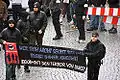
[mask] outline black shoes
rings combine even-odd
[[[28,66],[25,66],[24,68],[24,72],[29,73],[30,73],[30,70]],[[19,65],[17,65],[17,68],[20,69],[22,67]]]
[[[91,27],[86,30],[89,31],[98,30],[98,28],[96,27]],[[102,32],[106,32],[108,31],[104,28],[100,28],[100,31]]]
[[[25,71],[23,72],[27,73],[30,73],[30,69],[24,69]]]
[[[86,30],[89,31],[98,30],[98,28],[96,27],[91,27]]]
[[[17,65],[17,68],[20,69],[22,67],[19,65]]]
[[[57,40],[62,39],[60,38],[64,36],[62,34],[60,35],[56,35],[53,39],[53,40]]]
[[[88,31],[93,31],[94,30],[93,27],[91,27],[86,30]]]
[[[109,30],[107,31],[111,31],[115,28],[113,27]]]
[[[30,70],[28,66],[26,64],[24,67],[24,72],[26,73],[30,73]]]
[[[9,79],[11,80],[17,80],[15,76],[14,78]]]
[[[109,31],[109,33],[114,34],[118,33],[117,32],[117,29],[115,28],[111,28]]]
[[[96,27],[94,27],[93,30],[98,30],[98,28]]]
[[[16,77],[16,75],[11,75],[13,76],[9,79],[5,79],[8,80],[17,80]]]
[[[102,32],[106,32],[108,31],[104,28],[100,28],[100,31]]]

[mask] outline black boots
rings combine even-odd
[[[53,39],[53,40],[57,40],[62,39],[60,38],[64,36],[62,34],[60,35],[56,35]]]
[[[112,27],[109,31],[109,33],[116,34],[117,32],[117,28]]]
[[[107,29],[101,27],[99,30],[102,32],[107,32]]]
[[[25,69],[25,71],[23,72],[30,73],[30,69]]]
[[[30,70],[28,66],[26,64],[24,67],[24,72],[29,73],[30,73]]]

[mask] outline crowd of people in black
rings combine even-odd
[[[76,26],[79,32],[79,36],[77,40],[79,42],[85,42],[85,28],[84,23],[85,21],[87,8],[89,6],[94,7],[105,7],[107,1],[108,3],[110,8],[119,8],[119,0],[74,0],[68,0],[68,2],[64,2],[64,0],[28,0],[29,10],[29,12],[24,11],[22,8],[21,2],[15,3],[14,1],[12,4],[13,18],[8,19],[8,7],[10,3],[9,0],[0,0],[0,34],[0,43],[5,44],[7,43],[5,42],[16,42],[16,43],[40,45],[41,46],[43,41],[43,37],[48,23],[47,18],[51,16],[52,18],[52,23],[53,23],[56,34],[53,40],[58,40],[62,38],[63,36],[61,29],[61,23],[63,22],[63,18],[66,18],[67,16],[67,20],[68,24],[71,24],[75,26],[76,29]],[[88,80],[98,80],[99,68],[100,68],[101,60],[103,57],[104,59],[105,50],[105,46],[97,39],[96,38],[99,36],[98,33],[93,33],[92,35],[92,39],[87,45],[85,50],[83,51],[92,52],[97,52],[92,56],[87,54],[88,60],[89,60],[88,65]],[[103,17],[95,15],[97,16],[90,15],[89,17],[90,21],[90,25],[87,31],[91,31],[98,30],[99,27],[100,29],[100,31],[108,31],[105,29],[105,25],[102,21],[98,21]],[[15,65],[7,64],[6,65],[6,80],[16,80],[15,69]],[[117,33],[117,25],[113,25],[113,26],[109,31],[109,33]],[[26,72],[30,72],[29,67],[25,65],[24,67],[25,71]],[[88,6],[86,8],[84,4],[88,4]],[[19,64],[18,67],[19,68],[20,68]],[[8,21],[7,22],[7,23],[4,22]]]

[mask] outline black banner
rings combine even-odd
[[[41,46],[29,45],[17,45],[19,56],[20,60],[19,60],[21,65],[39,66],[46,67],[50,67],[65,68],[81,72],[83,72],[81,73],[85,72],[86,68],[86,61],[82,51],[69,48],[60,47],[50,46],[43,46],[39,47]]]
[[[84,55],[82,51],[81,50],[77,50],[69,48],[62,47],[48,46],[43,46],[39,47],[41,46],[31,45],[17,45],[16,47],[16,43],[10,43],[8,42],[5,46],[6,55],[6,59],[5,59],[7,64],[16,64],[25,65],[34,66],[51,67],[64,68],[73,70],[81,72],[85,72],[86,68],[86,60]]]

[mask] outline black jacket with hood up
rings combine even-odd
[[[20,43],[21,41],[21,35],[20,31],[16,28],[15,27],[11,29],[12,28],[8,27],[6,28],[2,31],[0,36],[1,42],[1,44],[3,40],[7,41],[8,42],[13,42]]]

